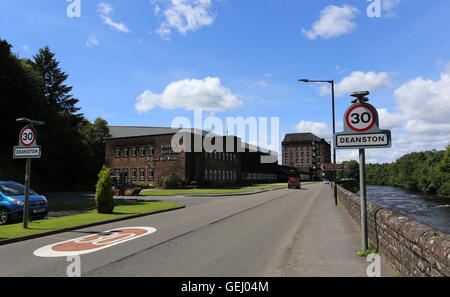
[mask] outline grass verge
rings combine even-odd
[[[35,221],[29,223],[29,229],[23,229],[22,223],[0,226],[0,240],[15,238],[68,228],[88,224],[114,219],[135,215],[170,209],[180,207],[181,204],[161,202],[127,202],[116,206],[113,214],[98,214],[96,210],[92,210],[86,213],[82,214]]]
[[[141,192],[140,196],[168,196],[186,194],[231,194],[247,192],[254,190],[262,190],[287,186],[287,183],[276,183],[272,184],[263,184],[250,186],[246,187],[226,188],[220,188],[216,189],[212,188],[194,189],[177,189],[159,190],[161,189],[155,190],[149,190]],[[307,184],[306,182],[301,184]]]

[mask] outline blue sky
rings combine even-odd
[[[280,117],[280,139],[288,132],[313,132],[330,140],[331,116],[330,97],[325,86],[297,82],[298,78],[337,80],[336,112],[339,132],[343,114],[350,102],[349,92],[370,89],[371,103],[380,110],[380,128],[393,129],[394,145],[391,149],[368,151],[368,161],[393,161],[404,153],[434,148],[442,150],[450,141],[450,29],[448,16],[450,2],[445,0],[426,1],[414,0],[381,0],[381,17],[368,17],[366,10],[371,3],[365,0],[350,0],[344,1],[256,0],[136,0],[132,1],[114,0],[81,0],[81,17],[67,17],[66,9],[70,2],[63,0],[0,0],[0,37],[10,42],[20,57],[31,57],[41,46],[48,45],[54,51],[64,70],[70,75],[69,82],[84,114],[92,120],[100,116],[113,125],[169,126],[173,118],[181,116],[194,117],[190,107],[203,107],[205,116],[212,114],[218,117]],[[344,151],[337,153],[340,159],[356,158],[357,151]]]

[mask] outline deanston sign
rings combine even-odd
[[[391,132],[388,130],[379,130],[379,118],[377,110],[372,105],[362,101],[355,101],[355,103],[349,107],[345,113],[344,120],[344,131],[340,133],[335,133],[334,138],[334,144],[337,149],[350,149],[373,148],[387,148],[391,147]]]

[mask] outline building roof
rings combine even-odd
[[[197,133],[201,134],[205,136],[210,132],[198,129],[187,129],[164,127],[156,127],[134,126],[108,126],[111,137],[108,139],[122,138],[139,137],[143,136],[166,135],[174,134],[182,130],[186,131],[190,131],[193,133]],[[247,149],[253,151],[257,151],[263,154],[271,154],[272,151],[258,146],[252,145],[244,142],[240,144]],[[235,137],[234,135],[230,137]]]
[[[324,141],[324,139],[317,136],[311,133],[293,133],[289,134],[286,134],[284,139],[283,142],[305,142],[320,141]]]
[[[174,134],[182,130],[181,128],[159,127],[154,127],[132,126],[109,126],[110,135],[111,135],[110,139],[117,138],[122,138],[133,137],[146,136],[161,135]],[[197,132],[201,131],[197,129],[191,129]],[[208,132],[202,131],[202,133],[206,133]]]

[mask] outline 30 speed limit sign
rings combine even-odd
[[[377,122],[377,112],[371,105],[365,104],[358,104],[349,109],[345,115],[345,119],[347,127],[352,130],[358,132],[364,132],[370,130]]]
[[[20,142],[20,144],[26,147],[28,147],[33,146],[36,142],[36,135],[35,130],[31,127],[27,126],[22,129],[19,136]]]

